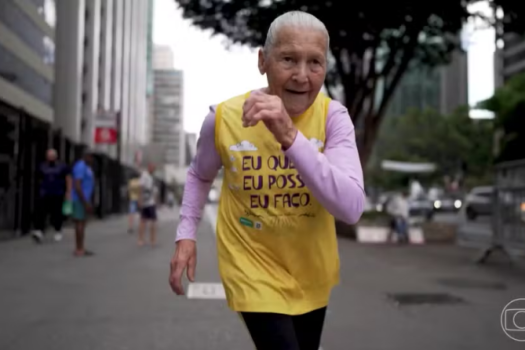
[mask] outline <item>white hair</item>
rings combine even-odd
[[[285,27],[291,27],[318,30],[326,36],[327,44],[327,51],[329,47],[329,34],[323,22],[311,14],[301,11],[291,11],[281,15],[275,19],[271,24],[267,34],[263,50],[267,54],[275,43],[279,31]]]

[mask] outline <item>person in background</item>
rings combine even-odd
[[[167,203],[170,209],[171,208],[174,206],[175,202],[175,198],[173,193],[170,189],[167,194]]]
[[[93,159],[92,154],[88,151],[86,151],[82,159],[76,162],[72,170],[73,184],[73,194],[72,198],[73,204],[73,210],[72,217],[75,222],[75,228],[76,242],[74,255],[78,257],[85,256],[90,256],[94,253],[84,248],[85,232],[88,214],[92,214],[92,208],[91,201],[94,190],[95,180],[92,168]]]
[[[138,203],[140,192],[140,178],[132,178],[128,183],[129,208],[128,221],[128,233],[132,233],[134,231],[134,227],[135,217],[138,211]]]
[[[409,235],[408,231],[409,225],[409,209],[408,192],[404,191],[400,194],[393,197],[390,201],[387,208],[387,212],[391,215],[393,220],[392,225],[392,231],[389,235],[387,241],[392,241],[392,234],[395,232],[398,238],[399,243],[409,243]]]
[[[53,148],[46,151],[46,161],[38,168],[40,181],[39,198],[37,205],[37,215],[35,225],[35,229],[32,233],[32,237],[37,243],[41,243],[43,239],[48,217],[55,231],[54,239],[59,242],[62,238],[62,234],[61,230],[64,219],[62,211],[62,207],[65,199],[70,200],[72,184],[69,167],[57,159],[57,152]]]
[[[140,221],[138,242],[139,246],[144,245],[144,236],[147,224],[149,223],[150,233],[150,244],[154,247],[156,240],[157,200],[157,189],[153,175],[155,171],[155,164],[150,163],[147,170],[143,172],[140,178],[140,184],[139,207],[141,211],[141,217]]]

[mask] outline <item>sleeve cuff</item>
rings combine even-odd
[[[175,242],[185,239],[190,239],[196,241],[196,235],[199,222],[199,217],[191,217],[181,216],[179,225],[178,225],[175,237]]]

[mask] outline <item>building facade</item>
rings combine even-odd
[[[432,69],[424,68],[417,68],[409,70],[405,75],[394,93],[386,115],[402,115],[412,108],[421,110],[432,109],[442,114],[450,114],[459,107],[464,106],[468,106],[468,65],[467,54],[462,51],[457,51],[452,54],[451,62],[447,65],[438,67]]]
[[[54,121],[53,98],[53,92],[55,84],[55,72],[54,68],[55,54],[55,2],[51,0],[2,0],[0,4],[0,101],[14,108],[22,108],[34,118],[50,123]]]
[[[154,105],[151,141],[154,144],[161,145],[163,149],[163,161],[166,166],[171,166],[180,168],[184,167],[186,154],[185,149],[186,143],[183,125],[182,111],[183,103],[183,76],[182,72],[174,69],[166,70],[154,69]]]
[[[31,229],[38,197],[38,164],[45,159],[46,148],[53,147],[57,149],[62,160],[70,164],[81,156],[84,145],[92,146],[100,152],[117,156],[117,146],[93,146],[93,132],[94,120],[100,110],[120,112],[122,116],[121,135],[121,165],[103,155],[98,155],[97,189],[93,204],[98,215],[121,212],[125,200],[120,190],[121,180],[134,176],[133,159],[138,146],[146,142],[148,47],[151,52],[151,36],[152,0],[0,0],[0,238],[5,232],[9,236],[27,233]],[[151,53],[149,66],[151,71]]]
[[[174,57],[173,52],[170,47],[162,45],[155,45],[153,53],[153,65],[154,69],[167,70],[174,69]]]
[[[494,56],[495,87],[500,87],[506,82],[514,76],[525,72],[525,37],[517,34],[511,34],[509,33],[502,36],[503,47],[496,50]]]
[[[196,154],[197,144],[197,134],[193,133],[185,133],[186,143],[186,155],[185,164],[186,166],[190,166],[192,161]]]
[[[183,72],[174,69],[174,58],[173,53],[170,47],[161,45],[154,45],[152,55],[153,77],[153,91],[152,104],[153,106],[150,123],[150,144],[149,149],[156,150],[148,157],[165,166],[165,174],[173,173],[174,168],[179,169],[183,168],[185,164],[186,154],[186,139],[183,127],[182,107],[183,103]]]
[[[126,163],[132,163],[135,152],[147,141],[146,127],[147,121],[147,73],[148,23],[152,14],[149,10],[151,1],[135,0],[82,0],[74,1],[58,0],[57,5],[56,65],[61,68],[56,71],[55,98],[55,123],[70,139],[116,156],[117,146],[107,146],[97,147],[93,142],[95,120],[100,110],[120,113],[120,141],[122,149],[121,160]]]

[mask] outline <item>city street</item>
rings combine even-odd
[[[197,283],[215,283],[203,288],[197,284],[192,287],[191,298],[174,296],[168,285],[168,272],[178,211],[164,211],[161,216],[158,247],[137,247],[135,234],[127,234],[125,218],[112,218],[89,226],[87,246],[97,254],[89,258],[73,258],[72,253],[72,232],[68,231],[62,243],[49,242],[37,247],[29,238],[0,243],[0,349],[5,350],[121,350],[202,350],[215,349],[244,350],[253,348],[240,318],[227,308],[222,297],[217,269],[214,234],[212,227],[214,208],[209,206],[199,232]],[[525,279],[519,269],[500,264],[481,267],[471,263],[477,251],[448,246],[428,246],[404,247],[379,245],[361,245],[341,238],[340,249],[342,267],[341,284],[334,291],[328,312],[322,346],[324,350],[389,350],[522,349],[523,345],[507,338],[500,327],[500,316],[505,305],[512,300],[525,295]]]
[[[440,222],[455,225],[457,225],[458,243],[463,246],[474,248],[481,248],[486,247],[487,242],[490,242],[492,231],[492,216],[481,216],[472,221],[467,220],[466,216],[461,211],[458,213],[439,213],[435,214],[433,220],[436,222]]]

